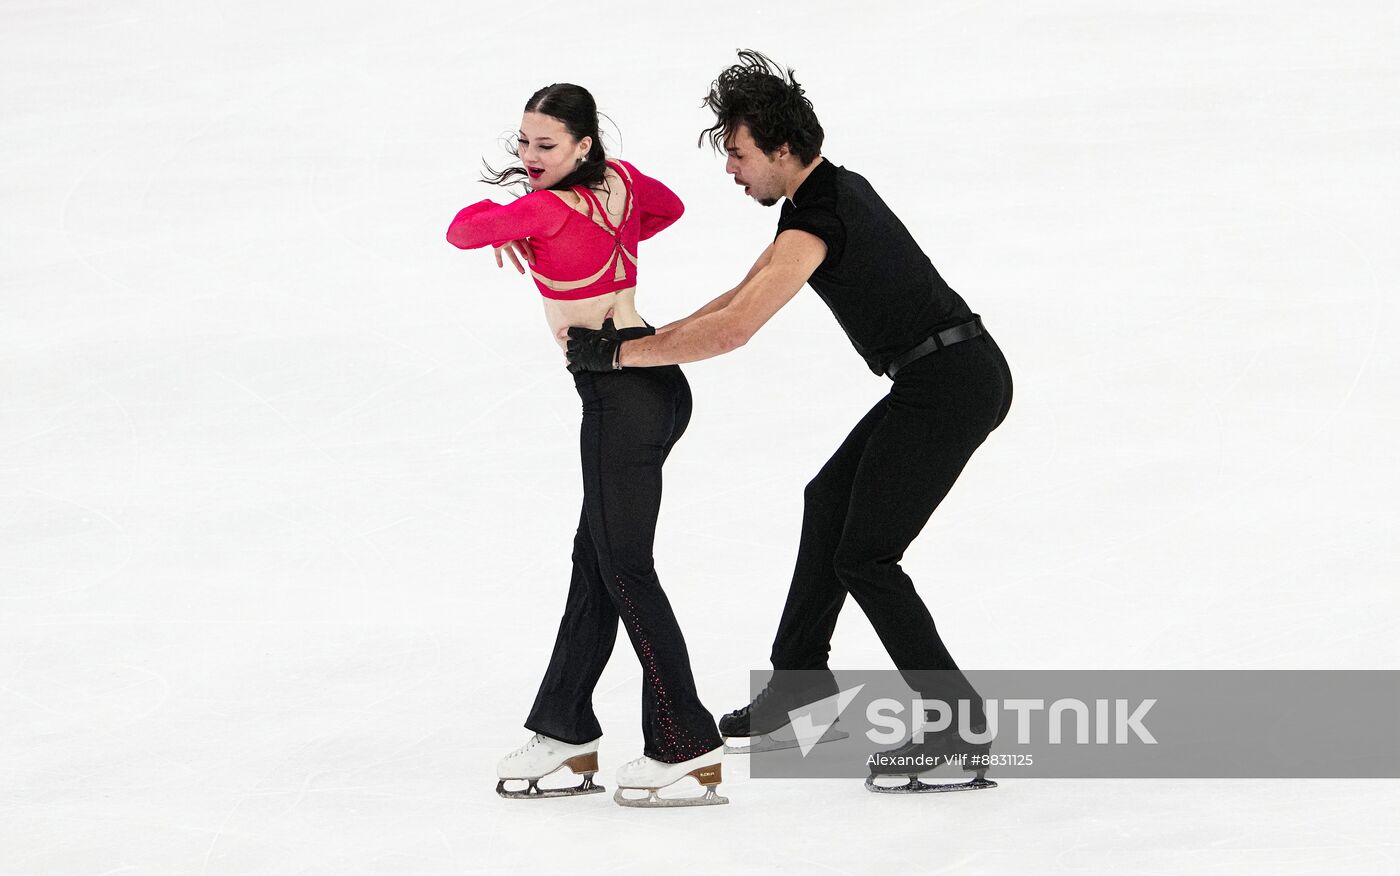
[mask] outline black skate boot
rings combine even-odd
[[[847,738],[849,734],[836,729],[836,695],[840,692],[830,672],[803,671],[784,673],[780,680],[777,673],[751,703],[720,717],[718,728],[726,743],[725,752],[731,754],[757,753],[798,747],[808,740],[799,738],[798,730],[793,727],[793,713],[810,717],[813,727],[821,727],[825,730],[816,742],[829,742]],[[737,746],[728,744],[733,737],[748,737],[749,745]]]
[[[871,772],[865,783],[867,790],[878,793],[928,793],[986,789],[996,787],[998,783],[984,778],[990,764],[990,742],[972,743],[963,740],[958,733],[950,730],[935,734],[926,734],[921,742],[909,741],[897,748],[872,754],[868,762]],[[975,772],[975,779],[965,782],[925,783],[919,777],[937,768]],[[903,785],[877,785],[877,779],[908,779]]]

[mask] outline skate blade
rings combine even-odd
[[[580,785],[571,787],[542,789],[538,785],[538,780],[520,779],[499,779],[496,791],[499,796],[508,799],[538,799],[579,796],[601,793],[606,790],[604,786],[593,784],[592,775],[585,775]],[[508,790],[505,786],[508,781],[516,782],[525,781],[529,783],[527,788],[520,790]]]
[[[706,786],[706,793],[702,796],[663,798],[657,794],[657,789],[633,788],[619,788],[615,791],[614,800],[618,805],[635,808],[677,808],[699,806],[720,805],[729,803],[729,798],[717,795],[715,786]],[[648,796],[638,798],[626,797],[624,791],[645,791]]]
[[[752,737],[725,737],[725,754],[753,754],[798,748],[805,742],[795,737],[777,736],[778,731],[768,734],[762,734]],[[830,727],[814,744],[822,744],[849,738],[849,733]],[[736,746],[728,744],[730,738],[748,738],[752,740],[748,745]]]
[[[881,775],[872,775],[865,780],[865,786],[868,791],[885,794],[909,794],[940,793],[988,789],[998,787],[996,782],[985,778],[985,770],[979,771],[974,779],[964,782],[925,783],[916,776],[905,776],[908,780],[906,784],[893,786],[875,784],[877,779],[899,779],[899,774]]]

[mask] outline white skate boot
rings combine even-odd
[[[617,775],[617,789],[613,798],[619,805],[645,808],[713,805],[729,803],[728,798],[716,795],[716,789],[721,781],[721,766],[724,750],[722,746],[695,758],[675,764],[668,764],[645,757],[630,761],[619,769]],[[656,791],[673,784],[688,776],[694,777],[706,790],[703,796],[660,798]],[[647,797],[625,797],[623,789],[647,791]]]
[[[536,733],[527,743],[501,759],[497,766],[498,778],[497,793],[502,797],[520,799],[573,796],[603,792],[606,788],[593,784],[593,777],[599,768],[597,754],[599,739],[576,746]],[[565,767],[584,778],[579,786],[553,789],[542,789],[537,785],[540,779]],[[527,789],[506,790],[506,781],[528,781]]]

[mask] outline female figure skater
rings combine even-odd
[[[592,782],[601,732],[590,698],[612,650],[620,619],[642,666],[644,755],[618,769],[616,800],[624,805],[690,805],[728,802],[714,792],[721,779],[723,743],[711,713],[699,702],[683,636],[654,570],[652,551],[662,489],[662,464],[686,428],[691,412],[691,391],[678,365],[597,373],[579,370],[572,376],[584,406],[580,436],[584,503],[573,547],[573,577],[551,660],[525,726],[536,735],[498,763],[498,793],[507,797],[569,796],[603,791]],[[637,244],[676,222],[684,208],[674,193],[627,162],[606,159],[599,134],[596,104],[587,89],[571,84],[553,84],[536,92],[526,104],[515,152],[522,164],[488,176],[496,185],[525,180],[532,191],[503,207],[487,199],[460,210],[447,231],[447,241],[462,249],[495,246],[498,266],[504,250],[523,274],[522,255],[544,299],[544,313],[556,340],[569,325],[601,328],[621,341],[655,334],[636,309]],[[655,791],[691,775],[707,788],[703,797],[661,799]],[[564,767],[584,777],[579,787],[541,790],[538,779]],[[528,781],[526,790],[506,791],[506,780]],[[634,799],[622,795],[625,788],[647,790],[647,797]]]

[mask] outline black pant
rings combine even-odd
[[[654,568],[652,550],[662,491],[662,465],[691,418],[690,388],[678,365],[603,373],[580,372],[573,378],[584,406],[580,436],[584,501],[573,550],[573,570],[569,593],[551,661],[525,727],[574,745],[595,739],[603,733],[592,708],[591,694],[610,656],[620,618],[642,665],[644,755],[668,763],[688,760],[723,744],[713,717],[699,701],[683,636]]]
[[[947,699],[953,669],[952,694],[974,701],[970,725],[981,726],[982,705],[940,638],[931,615],[899,561],[951,487],[975,450],[1006,416],[1013,396],[1010,368],[990,335],[984,334],[930,354],[899,369],[890,392],[867,413],[807,487],[800,545],[794,575],[770,657],[775,670],[826,670],[832,635],[847,592],[856,600],[911,688],[931,698]],[[955,607],[954,598],[976,582],[940,582],[942,602]],[[937,671],[921,677],[918,670]]]

